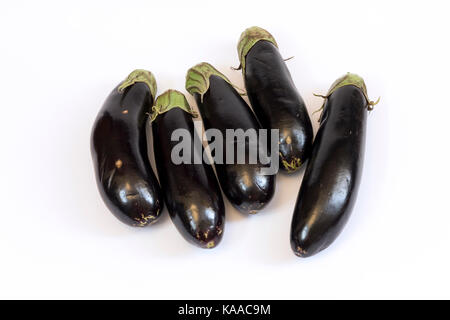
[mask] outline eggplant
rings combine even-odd
[[[183,237],[189,242],[203,248],[212,248],[218,245],[223,235],[225,214],[224,204],[219,185],[212,167],[202,161],[196,162],[195,153],[203,153],[203,146],[197,151],[194,140],[199,138],[196,134],[192,117],[198,116],[192,110],[183,94],[174,90],[168,90],[158,97],[152,111],[151,122],[154,144],[155,160],[163,194],[171,219]],[[188,160],[177,164],[172,157],[172,152],[178,143],[188,143],[189,150],[182,150],[183,155],[189,155]],[[176,136],[179,131],[185,134],[183,141],[178,142]]]
[[[203,62],[188,70],[186,78],[186,90],[193,95],[197,103],[206,130],[213,129],[218,129],[225,139],[227,129],[241,129],[245,132],[250,129],[257,137],[261,128],[254,114],[240,95],[234,88],[228,78],[208,63]],[[237,160],[237,145],[233,145],[234,163],[226,163],[227,155],[225,145],[223,145],[222,159],[214,163],[220,185],[224,193],[235,208],[244,213],[255,214],[269,203],[275,192],[275,175],[264,174],[261,169],[269,166],[257,161],[251,164],[249,160],[250,144],[246,139],[245,144],[245,163],[239,164]],[[266,150],[261,151],[267,155]]]
[[[132,226],[144,227],[156,222],[162,211],[163,205],[162,196],[158,182],[149,162],[147,150],[146,125],[147,109],[153,105],[156,89],[156,81],[151,72],[144,70],[135,70],[119,85],[108,96],[95,121],[91,136],[91,151],[95,170],[97,185],[102,198],[109,210],[121,221]]]
[[[251,105],[263,128],[270,129],[279,129],[279,151],[281,166],[288,173],[297,171],[310,155],[312,145],[313,133],[311,122],[304,102],[297,90],[287,67],[279,52],[277,43],[272,35],[264,29],[257,27],[252,27],[245,30],[241,35],[238,45],[238,53],[241,66],[237,69],[242,69],[246,90]]]
[[[299,192],[292,219],[290,240],[292,249],[297,256],[304,257],[309,257],[328,247],[338,236],[349,218],[357,196],[363,165],[367,112],[375,103],[368,99],[366,86],[362,78],[354,74],[349,73],[334,82],[325,98],[322,113],[320,119],[320,126],[312,148],[312,154],[307,166]]]

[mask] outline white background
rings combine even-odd
[[[449,74],[449,10],[445,2],[383,1],[256,1],[184,1],[179,3],[140,1],[10,1],[0,4],[0,134],[1,144],[0,169],[0,298],[151,298],[155,299],[258,298],[449,298],[450,275],[449,140],[450,135]],[[256,216],[243,216],[227,204],[227,223],[222,243],[215,250],[201,250],[185,242],[177,232],[166,212],[158,224],[142,229],[134,229],[122,224],[108,212],[97,191],[89,148],[90,130],[99,109],[112,88],[135,68],[149,69],[156,75],[160,93],[169,88],[184,90],[184,77],[188,68],[201,61],[209,61],[239,86],[243,87],[241,73],[228,67],[238,65],[236,46],[240,33],[253,24],[264,27],[274,35],[284,57],[296,56],[286,63],[311,113],[320,107],[322,100],[313,96],[313,92],[324,93],[336,78],[348,71],[360,74],[365,79],[371,99],[381,96],[381,102],[369,116],[363,178],[352,217],[341,235],[331,247],[312,258],[300,259],[291,252],[289,241],[290,220],[304,169],[294,176],[278,175],[276,195],[268,207]],[[318,113],[311,117],[317,130]]]

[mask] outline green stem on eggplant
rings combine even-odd
[[[152,122],[160,115],[174,108],[179,108],[191,115],[194,118],[198,117],[198,114],[191,108],[186,99],[184,95],[180,92],[176,90],[168,90],[160,95],[155,102],[154,106],[152,107],[152,111],[151,115],[150,122]]]
[[[241,34],[238,44],[238,53],[240,62],[240,66],[238,70],[242,68],[244,74],[245,72],[246,63],[245,58],[246,56],[253,46],[259,41],[265,40],[266,41],[271,42],[274,46],[278,48],[275,38],[267,31],[257,26],[252,27],[248,28]]]
[[[136,83],[141,82],[145,83],[149,88],[153,98],[154,97],[156,96],[157,86],[156,81],[152,73],[149,71],[142,69],[136,69],[128,75],[128,77],[122,82],[118,88],[118,92],[122,92],[127,88],[131,86]]]
[[[324,95],[313,93],[314,96],[323,98],[324,101],[321,107],[317,110],[312,113],[314,114],[323,111],[325,104],[327,98],[335,91],[340,88],[344,86],[351,85],[361,89],[366,99],[367,103],[367,110],[372,111],[374,106],[378,104],[380,100],[380,96],[375,102],[370,100],[367,93],[367,89],[363,79],[359,76],[348,72],[348,73],[337,79],[330,87],[328,94]],[[321,114],[318,121],[321,121],[322,116]]]
[[[186,76],[186,89],[192,96],[195,92],[199,94],[202,102],[203,96],[209,88],[210,84],[209,78],[213,75],[215,75],[221,78],[233,87],[240,91],[242,96],[246,93],[241,89],[234,85],[225,75],[220,72],[210,64],[206,62],[202,62],[189,69]]]

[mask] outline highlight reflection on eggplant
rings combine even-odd
[[[367,112],[375,104],[368,99],[366,87],[363,79],[356,75],[350,73],[335,81],[326,96],[320,120],[320,127],[314,142],[311,158],[308,163],[298,196],[293,216],[291,228],[291,247],[295,254],[301,257],[309,257],[328,247],[336,238],[342,230],[350,215],[357,196],[363,164]]]
[[[257,135],[260,127],[256,118],[246,103],[225,76],[208,63],[202,63],[195,66],[188,71],[186,79],[186,90],[194,96],[200,111],[206,129],[218,129],[225,138],[227,129],[241,129],[245,132],[249,129],[254,131]],[[234,145],[234,160],[233,164],[227,164],[226,146],[223,144],[223,156],[222,163],[215,162],[216,171],[223,191],[234,207],[244,213],[256,213],[261,209],[272,199],[275,188],[275,176],[261,173],[261,168],[269,166],[259,163],[249,164],[249,141],[245,140],[245,163],[237,164],[237,144]]]
[[[172,220],[179,231],[187,241],[204,248],[214,248],[220,241],[223,234],[225,210],[221,192],[212,167],[202,162],[198,164],[194,163],[194,153],[198,152],[201,159],[204,150],[194,150],[194,139],[199,139],[194,129],[192,117],[196,115],[192,110],[183,94],[174,90],[169,90],[158,97],[152,111],[151,121],[154,143],[156,165],[168,211]],[[176,145],[185,141],[172,141],[174,131],[184,128],[183,132],[188,134],[188,142],[191,147],[188,163],[175,164],[172,158],[172,150]]]
[[[238,52],[248,98],[255,112],[264,129],[279,129],[279,151],[281,167],[288,172],[295,172],[310,156],[313,134],[311,122],[304,102],[297,90],[287,67],[279,52],[277,43],[270,33],[260,27],[252,27],[245,30],[241,35],[238,45]]]
[[[146,112],[153,103],[156,90],[156,83],[154,77],[149,71],[141,70],[135,70],[118,86],[109,95],[98,115],[92,130],[91,143],[91,149],[95,170],[98,188],[105,203],[112,213],[120,220],[129,225],[142,227],[154,223],[160,215],[163,205],[160,189],[156,178],[150,165],[147,152],[146,125]]]

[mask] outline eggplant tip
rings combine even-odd
[[[143,227],[154,224],[157,220],[158,216],[158,212],[157,215],[148,215],[146,216],[143,214],[142,213],[140,217],[137,217],[133,218],[135,222],[134,222],[132,226],[137,227]]]
[[[303,258],[308,256],[307,252],[304,248],[303,250],[300,246],[297,246],[294,251],[295,255],[297,255],[299,257],[303,257]]]
[[[216,241],[212,240],[210,241],[206,244],[206,248],[209,249],[213,248],[214,246],[215,248],[215,242]]]
[[[196,243],[200,248],[207,249],[212,249],[214,248],[220,243],[221,237],[218,236],[213,239],[206,242],[204,241],[200,241]]]
[[[295,237],[291,239],[291,247],[295,255],[302,258],[305,258],[313,256],[325,249],[330,245],[332,241],[328,241],[324,239],[318,239],[314,240],[307,236],[306,238],[297,238]]]
[[[216,247],[220,242],[222,238],[223,230],[222,226],[218,225],[212,229],[205,231],[198,231],[189,235],[186,239],[198,247],[206,249],[211,249]]]
[[[302,165],[302,162],[300,158],[295,157],[289,161],[285,160],[281,153],[280,154],[281,160],[283,167],[288,173],[292,173],[297,171],[298,170],[299,170]]]
[[[291,246],[293,253],[297,256],[301,258],[305,258],[310,257],[314,255],[320,251],[321,250],[316,250],[315,248],[311,247],[306,243],[302,241],[291,241]]]

